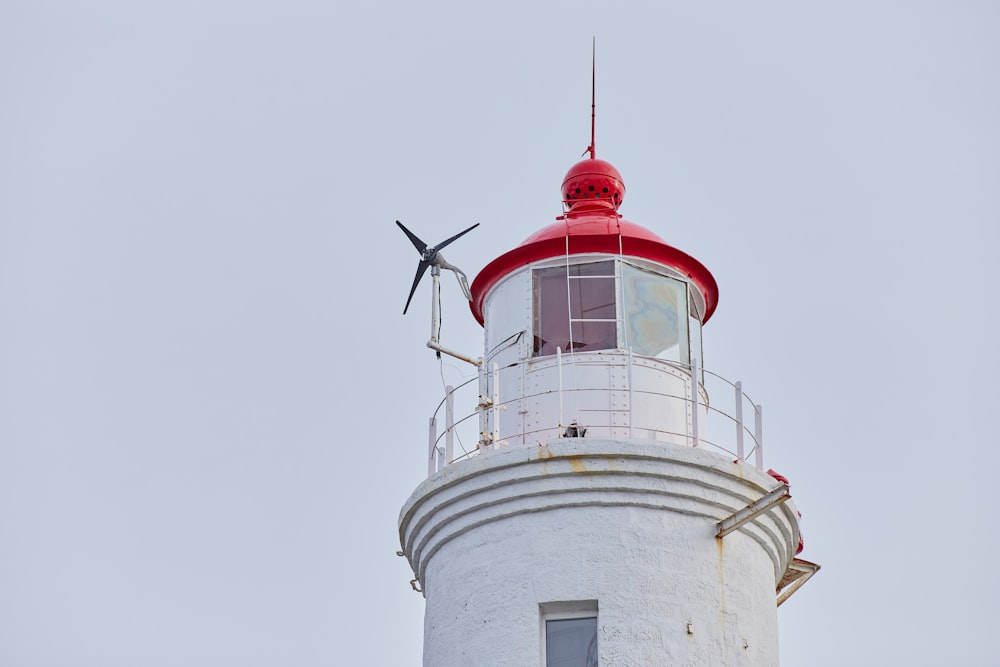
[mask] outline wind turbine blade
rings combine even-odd
[[[480,225],[477,223],[461,232],[438,244],[435,249],[439,251],[454,241]]]
[[[426,249],[427,245],[414,234],[404,226],[401,222],[397,220],[396,223],[407,236],[418,251],[419,253],[423,254]]]
[[[404,308],[403,313],[405,315],[418,285],[422,277],[431,263],[421,260],[418,265],[415,277]]]

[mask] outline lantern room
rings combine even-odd
[[[591,158],[579,162],[568,171],[561,190],[565,214],[486,266],[473,282],[471,309],[485,329],[484,362],[492,378],[482,394],[491,402],[499,401],[507,409],[499,427],[488,425],[502,443],[525,444],[566,436],[628,437],[691,444],[700,412],[705,413],[708,404],[696,372],[702,358],[701,328],[715,309],[719,293],[713,276],[698,260],[668,245],[655,234],[618,214],[626,190],[620,173],[607,161]],[[701,394],[701,400],[669,400]]]

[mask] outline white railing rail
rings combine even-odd
[[[625,366],[628,380],[628,433],[633,431],[632,409],[634,395],[651,395],[667,401],[692,404],[690,432],[677,432],[646,425],[641,430],[676,441],[687,442],[693,447],[704,447],[733,456],[735,460],[750,462],[758,469],[763,470],[763,447],[762,408],[744,392],[742,382],[732,382],[718,374],[700,367],[696,359],[690,364],[655,360],[700,381],[687,381],[684,395],[662,391],[643,390],[632,387],[634,354],[622,354],[623,364],[612,361],[620,357],[606,355],[608,365]],[[500,400],[502,377],[522,364],[538,361],[533,359],[503,368],[494,363],[488,371],[486,364],[480,364],[478,374],[457,386],[449,385],[429,421],[428,476],[454,462],[508,443],[501,440],[501,421],[508,406]],[[558,389],[519,395],[515,400],[520,402],[558,393],[558,424],[514,433],[507,433],[507,437],[528,440],[537,435],[559,429],[560,438],[565,427],[563,411],[566,394],[610,391],[608,386],[564,388],[562,375],[563,357],[561,350],[557,350]],[[476,400],[469,400],[471,411],[455,418],[455,395],[472,398],[474,388],[478,390]],[[587,424],[589,437],[600,437],[602,431],[615,427]],[[726,394],[732,398],[721,407],[718,403]],[[752,421],[748,423],[745,418],[746,413],[752,414]],[[443,430],[437,430],[443,416]],[[456,438],[461,452],[455,452]],[[701,417],[707,417],[705,425],[701,421]]]

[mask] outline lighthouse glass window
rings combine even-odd
[[[688,307],[687,285],[682,281],[623,263],[624,331],[627,346],[636,354],[689,364]]]
[[[558,348],[564,351],[588,351],[618,348],[615,260],[536,269],[533,273],[534,287],[534,352],[536,356],[554,355]]]

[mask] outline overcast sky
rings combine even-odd
[[[720,284],[720,308],[705,330],[705,365],[743,384],[765,410],[766,464],[788,476],[804,525],[807,557],[824,569],[779,610],[783,666],[996,665],[1000,586],[995,490],[1000,460],[997,322],[1000,232],[1000,5],[994,2],[714,2],[412,3],[0,0],[0,665],[16,667],[420,665],[423,604],[398,549],[397,510],[423,477],[427,418],[439,399],[441,383],[466,371],[427,351],[429,284],[418,289],[410,315],[400,315],[418,256],[393,223],[398,218],[432,244],[477,221],[482,225],[446,253],[471,275],[559,214],[559,184],[589,142],[590,37],[598,39],[598,155],[619,167],[629,191],[621,212],[707,264]],[[449,277],[444,286],[444,343],[477,357],[482,335]]]

